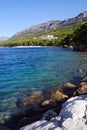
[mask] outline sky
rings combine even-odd
[[[33,25],[35,25],[46,22],[50,20],[63,20],[67,18],[71,18],[74,17],[80,13],[84,11],[87,11],[87,0],[0,0],[0,36],[7,36],[11,37],[13,35],[17,32],[22,30]]]

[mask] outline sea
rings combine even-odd
[[[19,109],[17,108],[16,104],[16,101],[26,95],[34,92],[41,91],[43,92],[48,91],[52,88],[61,84],[67,83],[68,82],[72,82],[70,83],[76,82],[82,78],[87,72],[87,52],[76,52],[71,49],[66,48],[54,47],[13,47],[15,48],[7,47],[2,47],[4,48],[0,48],[0,120],[6,116],[7,119],[7,113],[11,113]]]

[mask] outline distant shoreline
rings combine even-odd
[[[1,46],[0,48],[34,48],[45,47],[43,46],[11,46],[13,47],[9,46]]]
[[[30,48],[39,47],[43,47],[41,46],[15,46],[12,48]]]
[[[71,46],[66,46],[68,45],[62,46],[25,46],[19,45],[21,46],[1,46],[0,48],[33,48],[46,47],[55,47],[66,48],[73,49],[73,47]]]

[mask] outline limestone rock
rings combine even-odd
[[[87,124],[85,124],[85,120],[86,121],[83,117],[83,119],[80,119],[76,121],[71,118],[66,119],[63,123],[62,126],[62,127],[66,129],[63,130],[87,130]]]
[[[55,119],[50,120],[52,121],[41,120],[31,124],[32,125],[28,125],[20,129],[21,130],[61,130],[63,129],[58,126],[59,124],[58,125],[58,121],[55,117]]]
[[[83,96],[79,96],[73,97],[69,99],[62,105],[62,109],[59,115],[63,118],[65,119],[70,118],[72,118],[74,120],[79,120],[77,119],[81,118],[85,116],[84,114],[86,109],[87,101],[87,95],[81,95]]]

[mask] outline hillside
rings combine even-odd
[[[26,34],[23,34],[23,30],[20,34],[21,34],[23,35],[18,36],[20,35],[15,35],[11,38],[8,40],[4,42],[0,42],[0,46],[11,46],[9,47],[16,46],[39,46],[37,45],[42,46],[63,46],[67,45],[70,46],[75,44],[76,45],[78,44],[79,45],[83,43],[86,45],[87,43],[87,21],[86,23],[87,19],[87,12],[85,12],[80,14],[76,17],[72,19],[74,20],[71,19],[67,20],[67,23],[63,21],[61,26],[60,24],[62,23],[60,21],[56,21],[55,27],[56,26],[58,25],[58,27],[54,28],[54,24],[51,23],[54,21],[49,22],[50,24],[51,27],[48,26],[49,24],[45,24],[46,28],[47,29],[41,30],[39,30],[32,33]],[[38,28],[43,25],[44,24],[39,24]],[[34,29],[38,27],[36,26],[33,26]],[[71,24],[70,20],[74,22],[71,22],[74,24]],[[75,24],[76,22],[77,21],[77,24]],[[77,20],[78,18],[80,20]],[[65,23],[67,24],[63,24]],[[32,28],[31,26],[30,28]],[[26,33],[26,31],[24,32]]]
[[[45,23],[44,23],[29,27],[23,30],[18,32],[15,34],[14,35],[12,38],[22,36],[28,34],[36,33],[36,32],[44,30],[54,29],[58,27],[70,26],[76,24],[86,21],[87,21],[87,11],[85,11],[83,12],[76,16],[76,17],[63,20],[64,21],[56,20],[49,21]]]
[[[47,30],[58,27],[60,22],[59,20],[53,21],[54,20],[50,21],[49,21],[45,23],[40,24],[33,26],[30,27],[25,29],[23,31],[17,32],[15,35],[14,33],[13,39],[15,37],[22,36],[27,34],[31,34],[39,31],[46,30]]]
[[[74,34],[72,33],[82,24],[78,24],[76,25],[69,26],[67,27],[63,27],[59,28],[59,27],[55,29],[51,29],[46,31],[42,30],[44,31],[39,31],[35,33],[31,34],[28,34],[23,36],[17,37],[13,39],[9,39],[9,40],[5,42],[1,42],[0,45],[1,46],[21,46],[19,45],[27,46],[32,45],[33,47],[33,45],[48,46],[57,46],[62,45],[63,41],[63,38],[64,40],[66,36],[70,35]],[[58,38],[56,39],[51,39],[53,40],[46,39],[42,39],[41,36],[46,36],[49,35],[53,35],[53,36]]]
[[[5,41],[9,39],[9,37],[1,36],[0,38],[0,42],[3,41]]]

